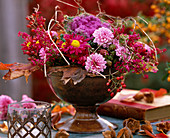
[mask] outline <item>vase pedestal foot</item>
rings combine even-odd
[[[111,123],[108,121],[98,116],[96,112],[96,107],[94,106],[86,107],[76,107],[76,113],[74,117],[73,115],[73,118],[67,120],[62,123],[57,124],[57,126],[56,126],[58,130],[64,129],[65,130],[68,132],[77,133],[100,133],[107,130],[110,130],[108,126],[110,126],[114,129],[116,129],[119,127],[115,124]]]

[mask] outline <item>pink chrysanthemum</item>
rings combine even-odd
[[[125,47],[124,46],[120,46],[119,41],[120,40],[114,39],[113,42],[114,45],[116,45],[116,50],[115,48],[116,54],[119,58],[119,60],[123,60],[126,61],[130,59],[130,54],[129,50]]]
[[[97,72],[103,72],[104,70],[105,68],[106,70],[106,63],[107,63],[104,58],[101,54],[96,53],[94,54],[93,54],[88,57],[87,56],[87,61],[85,63],[85,69],[89,72],[96,73],[97,75]]]
[[[104,48],[110,45],[112,41],[112,40],[114,37],[114,36],[111,30],[107,28],[103,27],[100,28],[94,31],[93,35],[95,39],[94,40],[93,42],[99,44],[97,45],[102,45]]]
[[[25,108],[32,108],[36,107],[36,104],[34,103],[29,103],[30,100],[31,102],[34,101],[34,100],[26,95],[23,95],[22,98],[21,102],[27,102],[28,100],[28,103],[24,103],[23,106]]]
[[[1,95],[0,98],[0,120],[6,120],[7,118],[7,111],[8,105],[16,101],[12,100],[12,98],[6,95]]]
[[[83,65],[85,61],[87,56],[89,55],[88,50],[91,46],[89,45],[87,41],[90,39],[85,39],[83,36],[71,34],[72,35],[66,34],[64,36],[65,42],[61,41],[60,42],[60,46],[59,44],[60,49],[64,54],[67,57],[71,60],[76,63],[81,64]]]

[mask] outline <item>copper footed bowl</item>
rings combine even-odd
[[[53,92],[55,92],[60,99],[65,101],[71,104],[75,107],[76,111],[76,113],[72,118],[67,120],[63,123],[60,123],[63,125],[56,125],[59,126],[58,130],[64,129],[69,132],[80,133],[99,133],[110,129],[107,127],[110,126],[114,129],[117,129],[117,125],[109,122],[98,115],[96,111],[97,107],[102,103],[104,103],[111,99],[109,92],[107,92],[108,86],[106,85],[107,81],[108,80],[101,77],[85,77],[81,82],[74,85],[72,81],[71,80],[65,85],[61,79],[63,74],[62,72],[49,72],[48,75],[47,79],[50,86]]]

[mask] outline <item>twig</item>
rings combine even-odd
[[[70,65],[70,64],[60,50],[56,44],[53,40],[50,34],[50,27],[52,22],[56,20],[52,19],[51,19],[48,25],[48,34],[50,38],[50,39],[57,49],[61,55],[68,65]]]

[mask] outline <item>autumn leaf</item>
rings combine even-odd
[[[9,70],[9,69],[11,66],[16,64],[17,63],[9,64],[5,64],[1,62],[0,63],[0,70]]]
[[[51,125],[54,130],[58,130],[57,129],[55,125],[60,121],[61,117],[61,112],[54,112],[56,113],[52,113],[51,117],[52,115],[52,118]]]
[[[127,118],[129,119],[125,119],[123,122],[123,126],[126,127],[128,127],[131,131],[133,134],[134,134],[140,130],[140,121],[136,120],[132,118]]]
[[[7,134],[8,130],[7,122],[5,121],[1,124],[0,125],[0,132]]]
[[[73,81],[74,85],[75,85],[80,82],[86,77],[87,71],[82,69],[81,67],[77,67],[63,66],[65,67],[61,66],[63,67],[58,66],[58,67],[49,68],[48,71],[49,72],[59,72],[57,71],[63,72],[63,75],[61,79],[62,80],[64,81],[64,84],[66,84],[71,80]]]
[[[8,74],[7,72],[3,77],[3,79],[8,80],[10,80],[15,79],[20,77],[25,76],[26,80],[26,82],[28,82],[28,78],[34,71],[39,70],[39,67],[38,66],[34,66],[29,63],[27,64],[21,63],[18,63],[14,64],[7,68],[9,68]]]
[[[151,125],[149,121],[148,122],[146,119],[145,124],[141,125],[141,129],[144,130],[146,130],[152,133],[153,131],[152,125]]]
[[[108,126],[110,130],[105,130],[107,131],[102,132],[102,134],[104,137],[105,138],[116,138],[116,133],[114,129],[110,126]]]
[[[122,128],[119,132],[118,131],[117,138],[133,138],[133,136],[131,130],[127,127]]]
[[[69,137],[69,133],[68,133],[63,129],[60,130],[56,133],[55,138],[68,138]]]
[[[169,130],[170,132],[170,124],[167,120],[166,122],[161,122],[156,124],[157,128],[157,131],[167,133]]]

